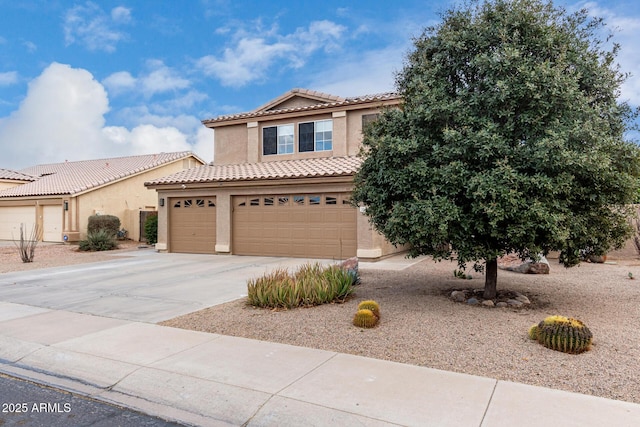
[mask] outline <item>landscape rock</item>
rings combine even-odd
[[[485,300],[482,302],[482,306],[483,305],[490,307],[494,307],[495,304],[494,303],[492,300]]]
[[[357,257],[353,257],[347,259],[340,264],[340,267],[348,272],[352,275],[355,285],[359,284],[360,282],[358,270],[359,264],[359,260]]]
[[[514,299],[510,299],[506,301],[507,305],[515,307],[520,307],[525,304],[521,303],[523,302]]]
[[[508,307],[508,304],[505,302],[498,302],[495,306],[499,308],[503,308]]]
[[[451,297],[454,301],[459,302],[464,302],[466,298],[466,296],[464,292],[460,291],[454,291],[451,293]]]
[[[514,299],[526,305],[526,304],[530,304],[530,302],[529,298],[521,294],[519,295],[517,295]]]
[[[534,262],[531,260],[522,261],[517,254],[509,254],[498,259],[498,268],[505,270],[526,274],[549,274],[550,269],[548,260],[543,255],[538,262]]]
[[[467,304],[474,305],[478,304],[479,303],[478,299],[474,298],[470,298],[467,300]]]
[[[355,271],[357,274],[358,270],[359,260],[357,257],[353,257],[347,259],[340,264],[343,269]]]

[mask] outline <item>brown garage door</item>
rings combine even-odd
[[[356,219],[356,209],[349,204],[348,194],[290,194],[286,195],[248,196],[234,197],[233,226],[233,253],[241,255],[288,256],[299,257],[341,259],[355,256],[357,244]]]
[[[189,253],[215,253],[216,229],[216,215],[215,198],[195,197],[188,197],[186,198],[174,198],[170,199],[169,226],[170,230],[169,243],[169,250],[172,252]]]

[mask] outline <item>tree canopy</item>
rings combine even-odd
[[[620,100],[620,88],[626,77],[614,61],[619,47],[609,40],[603,20],[590,18],[587,9],[572,13],[541,0],[491,0],[444,12],[441,23],[427,29],[414,40],[414,45],[396,79],[397,92],[403,96],[402,108],[389,109],[363,131],[363,164],[356,176],[353,200],[366,208],[366,214],[375,228],[394,244],[411,246],[411,255],[433,255],[435,259],[455,259],[463,269],[471,261],[479,269],[486,265],[485,298],[496,296],[497,258],[507,253],[517,253],[523,259],[560,250],[560,260],[566,267],[578,264],[582,255],[600,255],[621,246],[630,235],[627,205],[635,201],[640,173],[640,157],[637,145],[625,137],[638,112]]]

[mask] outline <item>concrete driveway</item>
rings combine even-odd
[[[130,257],[101,262],[29,271],[0,274],[0,301],[128,320],[154,323],[239,298],[247,294],[246,281],[278,267],[293,268],[310,260],[300,259],[221,255],[170,254],[144,250],[131,253]]]

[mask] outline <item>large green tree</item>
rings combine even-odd
[[[618,46],[610,42],[603,20],[590,18],[586,9],[572,14],[549,3],[536,0],[492,0],[446,11],[440,24],[426,29],[415,42],[395,83],[404,101],[402,107],[383,112],[377,121],[364,130],[363,164],[356,177],[353,200],[364,207],[374,227],[395,244],[411,246],[411,255],[433,255],[435,259],[455,259],[463,269],[471,261],[477,269],[486,268],[484,298],[496,297],[497,258],[507,253],[517,253],[523,259],[560,250],[560,260],[566,267],[576,265],[584,254],[600,254],[621,246],[630,233],[626,206],[635,199],[640,169],[638,146],[624,138],[637,114],[627,103],[619,101],[620,87],[626,77],[615,63]]]

